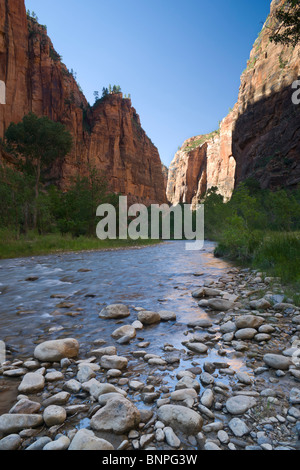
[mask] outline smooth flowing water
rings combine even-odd
[[[68,337],[76,338],[80,344],[80,358],[87,358],[95,347],[94,341],[101,339],[106,341],[105,346],[112,345],[117,346],[118,354],[130,358],[129,370],[142,381],[150,373],[140,359],[135,360],[130,353],[138,348],[139,340],[150,341],[150,345],[146,352],[162,355],[162,348],[165,343],[170,343],[176,348],[183,350],[182,341],[189,339],[187,323],[202,318],[208,318],[208,314],[199,307],[191,292],[205,281],[217,279],[227,273],[231,266],[213,255],[214,243],[206,242],[203,251],[186,251],[184,241],[173,241],[146,248],[101,252],[84,252],[4,260],[0,262],[0,340],[4,341],[15,357],[23,359],[32,357],[36,344],[47,340]],[[131,344],[119,345],[111,337],[111,333],[122,324],[130,324],[137,319],[137,312],[132,307],[140,307],[153,311],[166,310],[175,311],[178,321],[163,323],[145,328],[137,334],[137,338]],[[131,307],[131,316],[121,321],[100,319],[99,313],[103,306],[114,303],[123,303]],[[213,347],[208,354],[204,356],[203,361],[222,360]],[[194,356],[189,356],[175,367],[188,368],[193,362]],[[239,360],[229,354],[225,359],[235,368],[241,368]],[[3,407],[6,397],[0,394],[0,403]],[[200,271],[204,273],[202,277],[196,277],[192,274]],[[62,306],[61,302],[68,302],[68,308]],[[170,384],[169,373],[165,383]],[[197,357],[198,364],[202,359]],[[214,322],[214,314],[210,318]]]

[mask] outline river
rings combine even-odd
[[[113,345],[117,346],[118,354],[129,358],[129,374],[146,382],[148,375],[152,372],[141,361],[132,357],[131,352],[137,349],[139,341],[150,341],[147,352],[161,355],[164,344],[168,343],[182,351],[183,347],[182,342],[189,338],[187,323],[202,318],[209,318],[214,323],[214,315],[209,316],[199,305],[190,293],[205,281],[215,280],[226,274],[231,266],[213,255],[214,246],[213,242],[206,242],[202,251],[187,251],[183,241],[172,241],[145,248],[123,250],[70,253],[19,259],[2,260],[0,264],[0,338],[12,353],[6,359],[16,358],[25,359],[32,357],[36,344],[47,340],[68,337],[76,338],[80,344],[80,358],[87,358],[96,347],[94,342],[100,339],[106,340],[106,346]],[[139,331],[133,344],[119,345],[111,337],[111,333],[122,323],[129,324],[137,319],[137,307],[153,311],[168,310],[176,312],[177,322],[163,322]],[[131,310],[131,315],[121,322],[117,320],[104,320],[98,317],[103,306],[115,303],[125,303]],[[16,394],[0,394],[0,413],[8,410],[16,395]],[[211,348],[207,354],[202,357],[197,356],[197,365],[204,361],[222,360],[215,348]],[[195,366],[195,357],[187,354],[182,361],[174,366],[175,370]],[[239,368],[243,365],[229,350],[225,360],[234,368]],[[174,374],[163,373],[165,385],[173,386]],[[69,308],[63,308],[61,302],[67,302]],[[198,272],[203,272],[203,276],[194,276]],[[16,378],[5,382],[15,383]]]

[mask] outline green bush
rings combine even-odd
[[[256,180],[247,180],[235,190],[230,202],[224,203],[216,188],[212,188],[207,194],[204,201],[205,211],[205,237],[217,241],[215,252],[216,256],[226,257],[239,263],[264,271],[272,276],[280,277],[285,284],[293,286],[294,291],[300,288],[300,190],[290,191],[282,189],[277,191],[261,190]]]

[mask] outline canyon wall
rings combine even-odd
[[[73,149],[62,163],[53,165],[47,176],[48,181],[58,184],[64,189],[76,174],[85,175],[89,166],[93,166],[105,174],[113,192],[128,195],[129,202],[142,202],[146,204],[166,202],[165,185],[161,162],[158,151],[141,127],[140,119],[129,99],[124,99],[121,93],[112,94],[99,101],[92,108],[88,103],[73,75],[62,62],[47,34],[46,27],[39,25],[34,18],[27,17],[23,0],[0,0],[0,79],[6,83],[6,105],[0,105],[0,138],[3,138],[5,131],[11,122],[19,122],[30,110],[39,116],[45,115],[66,125],[73,137]]]
[[[293,82],[300,77],[300,46],[292,47],[277,45],[270,41],[270,34],[276,24],[275,13],[277,8],[283,4],[283,0],[274,0],[271,5],[271,11],[253,47],[246,69],[242,75],[237,106],[237,117],[233,133],[232,144],[233,154],[237,164],[235,185],[249,177],[253,177],[260,182],[261,187],[274,189],[280,187],[295,188],[300,180],[300,104],[294,104],[291,97],[295,91],[292,87]]]
[[[234,178],[236,165],[235,160],[232,155],[232,135],[233,125],[235,121],[236,112],[234,109],[222,122],[218,131],[205,135],[200,135],[192,138],[185,141],[182,147],[176,154],[170,166],[167,188],[167,198],[172,204],[183,203],[196,204],[204,196],[207,191],[213,187],[217,187],[219,192],[223,195],[225,200],[230,199],[234,186]]]
[[[272,0],[270,13],[252,49],[247,67],[242,74],[237,103],[229,114],[221,123],[217,132],[204,136],[198,136],[187,140],[176,154],[170,166],[167,188],[167,198],[174,204],[181,202],[192,203],[198,202],[208,189],[215,186],[226,201],[230,198],[233,190],[238,184],[248,178],[255,178],[262,188],[276,189],[280,187],[293,188],[298,187],[300,180],[300,104],[293,104],[292,96],[295,91],[291,84],[300,77],[300,46],[292,47],[277,45],[270,41],[270,35],[276,23],[274,16],[277,8],[283,4],[285,0]]]

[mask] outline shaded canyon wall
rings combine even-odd
[[[176,154],[170,166],[167,188],[167,198],[174,204],[181,202],[196,203],[211,187],[216,186],[226,200],[230,198],[234,187],[246,179],[252,177],[258,181],[261,187],[273,189],[281,187],[294,188],[298,186],[300,181],[300,104],[293,104],[292,96],[295,91],[292,87],[293,82],[300,78],[300,46],[292,47],[277,45],[270,41],[270,34],[276,22],[274,16],[276,9],[283,4],[283,0],[272,0],[270,14],[253,46],[247,66],[241,76],[241,81],[237,103],[227,117],[221,122],[219,130],[206,136],[197,136],[184,142],[183,146]]]

